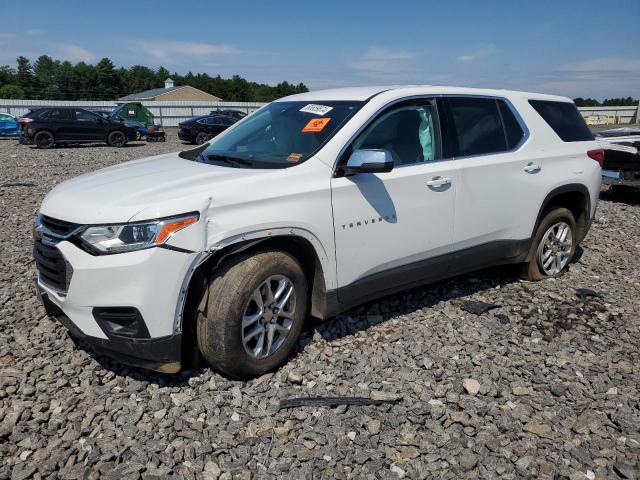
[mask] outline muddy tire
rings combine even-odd
[[[224,263],[209,284],[206,312],[197,319],[197,342],[202,355],[212,367],[233,378],[243,379],[255,377],[276,369],[288,359],[295,347],[306,317],[308,290],[307,281],[300,265],[295,258],[284,252],[269,250],[235,257]]]

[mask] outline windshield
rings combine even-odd
[[[197,160],[204,162],[221,162],[225,164],[247,168],[285,168],[298,164],[311,156],[362,106],[363,102],[273,102],[241,121],[227,133],[215,139],[202,151]]]

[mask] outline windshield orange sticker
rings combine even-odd
[[[302,158],[302,154],[300,153],[291,153],[287,158],[288,161],[293,162],[297,162]]]
[[[321,132],[329,122],[331,118],[324,117],[326,118],[318,118],[310,120],[302,130],[303,133],[314,132]]]

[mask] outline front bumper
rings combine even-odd
[[[97,350],[125,363],[169,373],[180,369],[182,328],[181,321],[182,307],[186,290],[184,283],[199,254],[159,247],[113,255],[93,256],[68,241],[61,241],[55,246],[68,266],[70,273],[65,291],[52,285],[41,270],[35,284],[49,316],[55,317],[75,335],[84,339]],[[123,308],[135,309],[140,315],[145,327],[143,335],[138,333],[114,336],[114,332],[107,330],[96,314],[97,310],[114,310]]]
[[[99,338],[84,334],[57,305],[50,300],[49,295],[36,281],[35,285],[37,293],[43,304],[47,315],[56,319],[75,337],[89,344],[96,352],[110,357],[125,364],[166,373],[177,373],[182,366],[181,355],[182,335],[179,333],[159,338],[119,340]]]

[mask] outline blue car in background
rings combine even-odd
[[[88,110],[103,117],[104,118],[110,120],[118,120],[122,122],[127,126],[135,129],[137,133],[137,140],[139,140],[146,136],[148,132],[148,129],[144,123],[135,120],[123,119],[117,116],[117,110],[113,111],[100,109],[96,109],[90,108]]]
[[[16,117],[7,113],[0,113],[0,138],[18,138],[20,135],[20,129]]]

